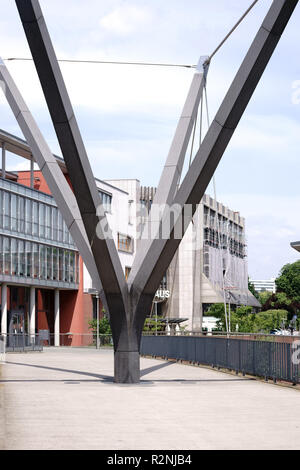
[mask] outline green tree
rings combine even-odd
[[[275,280],[278,293],[285,293],[289,299],[290,299],[294,302],[300,303],[300,259],[298,261],[292,264],[287,264],[281,269],[279,277]]]
[[[157,317],[157,321],[156,322],[156,317],[148,317],[145,322],[143,330],[145,332],[150,332],[155,333],[156,331],[158,332],[165,331],[166,324],[163,320],[163,317]]]
[[[110,325],[108,317],[105,314],[99,321],[99,334],[102,335],[110,335],[112,334]],[[89,322],[89,328],[94,331],[93,332],[96,336],[97,332],[97,319],[94,319]]]
[[[252,313],[252,308],[248,306],[242,306],[231,311],[230,318],[231,332],[237,331],[241,333],[270,333],[270,331],[281,327],[283,320],[286,324],[288,317],[288,311],[284,309],[275,309],[257,313]],[[223,304],[213,304],[208,311],[207,314],[218,318],[218,329],[222,331],[226,331],[225,313]]]
[[[271,295],[268,299],[264,304],[262,309],[263,311],[275,309],[277,310],[280,309],[287,310],[289,314],[288,317],[289,320],[297,313],[300,307],[300,303],[290,298],[289,298],[287,294],[283,292],[278,292],[276,293]]]
[[[256,291],[253,282],[252,284],[249,278],[248,279],[248,289],[254,296],[255,297],[259,300],[259,295],[257,291]]]
[[[99,327],[98,329],[100,337],[100,345],[103,346],[112,346],[112,333],[108,317],[105,315],[100,319],[99,320]],[[96,343],[97,327],[97,319],[94,319],[89,322],[89,327],[93,332],[94,340],[94,344]]]
[[[264,306],[266,305],[266,304],[269,299],[272,295],[272,292],[268,291],[263,291],[259,293],[259,300],[262,306],[262,310],[266,310],[269,308]]]
[[[205,314],[205,316],[210,316],[218,318],[222,318],[225,317],[225,313],[224,304],[222,303],[217,303],[211,305],[208,310]]]

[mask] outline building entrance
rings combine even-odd
[[[24,310],[19,311],[15,310],[11,310],[13,311],[8,312],[8,347],[22,347],[25,343],[25,314]]]

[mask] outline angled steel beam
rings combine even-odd
[[[188,226],[192,216],[195,212],[235,130],[260,79],[295,8],[299,0],[274,0],[225,98],[195,158],[174,199],[173,203],[181,208],[180,212],[170,225],[170,239],[157,239],[153,240],[142,265],[138,271],[133,282],[132,290],[140,299],[137,306],[135,321],[139,329],[144,321],[142,304],[145,295],[147,297],[155,292],[181,241],[174,238],[174,229],[180,224],[185,231]],[[193,209],[184,221],[184,205],[189,205]],[[162,220],[161,225],[166,221]]]
[[[209,67],[208,56],[200,58],[196,73],[194,75],[186,101],[180,118],[175,133],[157,189],[153,202],[153,206],[162,205],[170,206],[172,203],[179,186],[187,150],[193,129],[197,119],[199,104],[203,96],[203,92],[207,77]],[[144,230],[145,235],[140,241],[139,249],[136,255],[130,274],[128,281],[129,286],[131,285],[139,267],[143,264],[143,261],[150,246],[151,242],[148,236],[151,230],[149,221],[154,219],[150,210],[150,214]]]
[[[202,98],[207,76],[209,65],[207,62],[208,57],[201,57],[197,71],[194,75],[186,101],[180,118],[176,130],[175,134],[157,189],[154,200],[154,204],[172,204],[173,200],[178,188],[181,176],[187,150],[194,125],[196,121],[199,104]]]
[[[47,182],[52,194],[55,195],[55,200],[76,245],[95,284],[95,288],[103,295],[100,279],[98,273],[88,239],[84,228],[79,209],[74,195],[55,158],[51,152],[36,123],[18,89],[6,66],[0,58],[0,83],[9,105],[31,149],[34,158]]]
[[[101,282],[106,295],[109,309],[112,316],[116,314],[116,298],[119,305],[118,310],[123,309],[122,303],[127,302],[128,289],[114,241],[110,232],[104,211],[98,217],[97,212],[101,206],[101,199],[95,181],[84,145],[56,56],[38,0],[15,0],[42,87],[55,129],[78,205],[95,260]]]

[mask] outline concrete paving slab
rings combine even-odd
[[[60,449],[145,450],[240,449],[300,449],[300,398],[299,391],[203,368],[142,358],[142,385],[117,385],[112,382],[113,354],[111,350],[71,349],[52,349],[39,353],[7,355],[1,382],[4,386],[5,410],[5,449],[17,450]]]

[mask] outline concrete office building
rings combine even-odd
[[[265,291],[269,292],[276,293],[276,287],[275,278],[271,278],[270,280],[252,280],[251,278],[250,282],[254,285],[255,290],[259,293],[260,292],[265,292]]]
[[[224,302],[224,291],[227,302],[234,306],[248,305],[258,309],[261,305],[248,289],[248,270],[245,235],[245,219],[240,214],[229,209],[206,194],[200,203],[193,220],[193,224],[190,225],[166,274],[167,297],[162,298],[159,311],[174,323],[186,319],[182,324],[190,330],[201,330],[203,313],[207,311],[211,304]],[[155,193],[155,189],[141,187],[141,202],[150,209]]]

